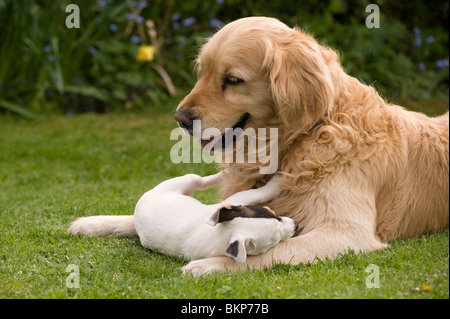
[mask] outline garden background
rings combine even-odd
[[[194,84],[193,62],[202,43],[224,24],[241,17],[254,15],[275,17],[292,27],[297,25],[313,34],[320,42],[338,50],[346,71],[361,81],[376,87],[386,99],[430,115],[444,114],[449,104],[448,1],[372,1],[380,7],[380,29],[370,29],[365,26],[367,1],[326,1],[172,0],[134,1],[104,0],[98,1],[0,0],[0,298],[329,298],[449,298],[449,230],[412,239],[391,241],[388,249],[363,255],[350,253],[334,260],[319,261],[317,265],[279,266],[259,272],[214,275],[203,278],[182,277],[180,269],[187,262],[150,252],[142,247],[137,239],[72,237],[67,234],[68,225],[77,217],[104,214],[131,214],[141,194],[165,179],[186,173],[211,174],[217,170],[213,163],[174,164],[170,162],[170,131],[177,126],[172,116],[178,103]],[[373,264],[380,268],[380,289],[367,289],[367,266]],[[65,9],[71,3],[77,4],[80,11],[80,28],[67,28],[66,20],[71,13]],[[80,287],[74,288],[67,284],[71,264],[79,268]],[[199,200],[212,204],[217,198],[217,189],[194,193]]]
[[[160,107],[169,94],[183,93],[194,84],[193,62],[200,45],[222,25],[241,17],[255,15],[276,17],[290,26],[297,25],[314,34],[319,41],[339,51],[346,71],[363,82],[373,85],[388,99],[406,98],[414,100],[435,99],[448,100],[448,15],[449,5],[447,1],[402,1],[386,0],[377,2],[380,9],[380,28],[367,28],[365,22],[369,1],[345,1],[341,0],[323,1],[260,1],[226,0],[201,1],[197,0],[131,1],[106,0],[96,1],[51,1],[1,0],[0,4],[1,42],[0,95],[0,110],[13,112],[24,115],[54,113],[71,114],[81,112],[118,112],[143,109],[150,110]],[[78,4],[80,11],[80,28],[66,28],[66,20],[70,13],[65,8],[72,2]],[[150,46],[154,53],[136,60],[141,46]]]

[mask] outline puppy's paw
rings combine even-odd
[[[88,233],[90,230],[89,223],[86,222],[86,218],[82,217],[81,217],[72,222],[68,230],[69,233],[75,236]]]
[[[234,261],[227,257],[214,257],[210,258],[202,259],[192,261],[182,268],[183,275],[191,274],[195,276],[201,276],[206,274],[210,274],[214,272],[223,272],[229,270],[235,270],[232,264],[236,264]]]

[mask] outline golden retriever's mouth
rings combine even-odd
[[[245,114],[241,116],[239,120],[229,129],[225,129],[225,132],[219,135],[214,136],[209,139],[201,139],[199,142],[204,150],[208,151],[212,150],[217,143],[221,140],[222,149],[227,147],[231,143],[233,143],[242,132],[250,117],[249,113],[245,113]]]

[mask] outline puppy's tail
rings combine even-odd
[[[100,236],[110,236],[133,237],[137,237],[137,233],[134,224],[134,215],[122,215],[118,216],[95,216],[79,218],[72,222],[69,228],[69,233],[73,235]]]

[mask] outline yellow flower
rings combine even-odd
[[[423,283],[421,287],[423,291],[429,291],[433,288],[431,286],[424,283]]]
[[[150,45],[144,45],[140,47],[139,50],[137,57],[136,56],[137,61],[151,61],[154,59],[154,55],[155,51],[154,47]]]

